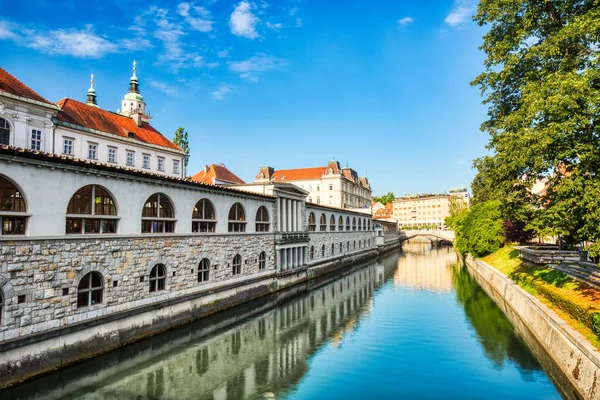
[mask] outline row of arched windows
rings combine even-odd
[[[119,219],[115,202],[107,190],[98,185],[87,185],[76,191],[69,201],[66,212],[66,234],[116,234]],[[24,235],[27,220],[26,207],[25,201],[21,192],[14,184],[0,175],[0,223],[2,235]],[[172,201],[165,194],[157,193],[150,196],[144,204],[141,214],[141,233],[174,233],[176,220]],[[217,220],[214,206],[210,200],[204,198],[197,202],[192,213],[192,233],[206,233],[215,232]],[[245,232],[247,223],[245,210],[242,204],[234,203],[230,209],[228,217],[228,232]],[[255,232],[269,232],[270,228],[269,212],[265,206],[259,206],[255,218]]]
[[[358,249],[365,248],[371,248],[371,239],[358,240]],[[352,251],[357,250],[357,241],[354,240],[351,247],[351,242],[349,241],[346,242],[346,251]],[[312,261],[315,257],[315,249],[314,245],[309,248],[309,257]],[[323,258],[326,256],[326,247],[324,243],[320,250],[320,257]],[[332,256],[336,254],[336,247],[333,242],[331,245],[331,251],[330,255]],[[343,253],[344,249],[344,243],[340,241],[339,246],[339,254]]]
[[[78,285],[77,294],[77,307],[81,308],[103,303],[105,286],[102,274],[96,271],[92,271],[83,276]],[[159,263],[153,266],[148,277],[148,287],[149,293],[159,292],[167,289],[166,281],[167,275],[167,270],[165,265]],[[202,283],[210,281],[211,264],[208,258],[203,258],[198,265],[197,274],[197,282]],[[240,275],[242,272],[242,255],[236,254],[233,259],[231,265],[232,276]],[[266,267],[267,255],[264,251],[259,254],[258,263],[259,270],[264,270]],[[2,293],[0,293],[0,324],[2,321],[2,310],[3,300]],[[145,281],[142,275],[140,282]]]
[[[322,213],[319,220],[319,231],[323,232],[326,231],[345,231],[351,231],[371,230],[371,220],[367,218],[353,217],[351,221],[349,215],[346,219],[345,226],[343,215],[338,217],[336,226],[336,217],[332,214],[329,219],[329,230],[328,227],[326,213]],[[316,217],[314,212],[311,212],[308,217],[308,231],[317,231]]]

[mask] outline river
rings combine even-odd
[[[553,365],[531,342],[527,332],[517,333],[514,327],[464,269],[456,266],[456,254],[449,248],[433,249],[428,244],[406,244],[403,251],[392,253],[375,263],[357,267],[326,280],[314,281],[126,347],[0,393],[2,399],[362,399],[380,398],[438,399],[560,399],[569,389]]]

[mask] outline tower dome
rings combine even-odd
[[[91,74],[90,79],[90,88],[88,89],[87,96],[86,104],[89,105],[93,106],[98,107],[96,99],[96,92],[94,86],[94,76],[95,75]]]
[[[139,90],[139,82],[136,73],[136,61],[133,61],[133,73],[130,79],[129,86],[129,91],[125,95],[122,101],[122,106],[120,114],[128,116],[136,120],[137,124],[141,126],[141,122],[147,122],[151,118],[147,115],[145,110],[146,104]]]

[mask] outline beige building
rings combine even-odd
[[[449,208],[450,198],[457,197],[468,203],[469,201],[469,195],[466,188],[450,188],[450,194],[429,194],[399,197],[393,203],[392,214],[392,218],[397,219],[400,227],[406,227],[419,228],[428,227],[440,229],[445,229],[445,220],[449,215]]]
[[[274,182],[284,182],[291,183],[308,192],[307,202],[342,208],[352,208],[369,209],[372,202],[372,194],[370,185],[366,177],[359,177],[356,171],[350,168],[341,168],[338,161],[330,161],[327,166],[284,170],[276,170],[271,167],[261,167],[255,179],[255,183]]]

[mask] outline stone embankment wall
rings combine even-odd
[[[466,260],[466,265],[479,284],[498,305],[509,318],[515,315],[522,320],[532,334],[543,347],[577,391],[578,395],[586,399],[600,400],[600,352],[581,335],[569,326],[551,310],[534,297],[496,269],[484,262],[468,256]]]
[[[377,257],[372,238],[373,232],[351,232],[311,233],[311,241],[327,243],[346,241],[357,242],[357,249],[315,260],[305,269],[292,274],[280,274],[276,269],[273,234],[188,236],[178,235],[167,237],[138,237],[101,239],[77,238],[60,240],[22,240],[15,242],[0,242],[1,267],[7,299],[15,299],[22,294],[21,302],[12,301],[5,305],[0,337],[0,387],[8,386],[192,321],[238,305],[336,270]],[[104,297],[102,303],[77,309],[77,281],[90,270],[101,273],[104,280]],[[158,262],[166,266],[166,290],[149,293],[149,273]],[[198,262],[209,255],[211,264],[209,281],[198,283]],[[233,276],[231,263],[238,252],[242,258],[242,274]],[[267,255],[266,268],[259,269],[258,256],[263,250]],[[371,238],[371,248],[358,248],[358,242]]]

